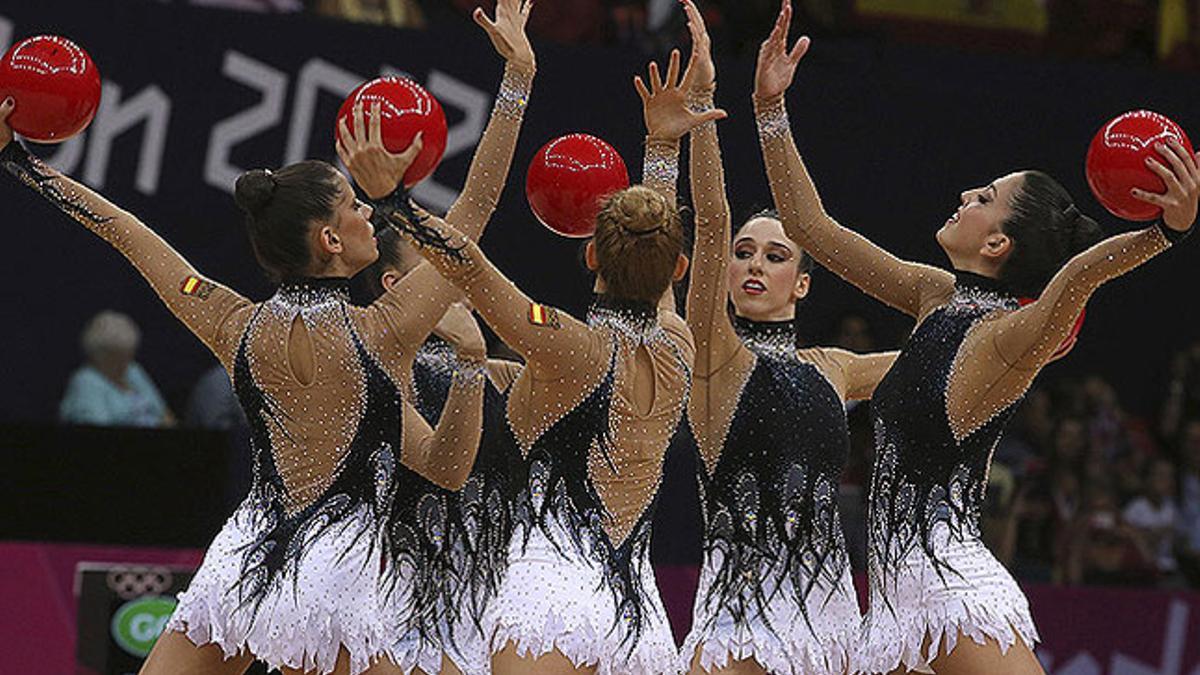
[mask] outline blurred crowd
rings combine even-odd
[[[963,0],[955,3],[938,0],[793,0],[797,25],[810,34],[899,40],[1062,57],[1163,65],[1170,68],[1193,69],[1200,67],[1200,0]],[[638,45],[650,53],[678,43],[686,31],[677,0],[549,0],[541,2],[531,21],[531,31],[541,39],[563,43]],[[307,12],[346,20],[409,28],[422,28],[467,20],[477,5],[490,11],[496,0],[152,0],[170,4],[188,4],[263,12]],[[753,53],[778,11],[778,0],[700,0],[718,49],[735,53]]]

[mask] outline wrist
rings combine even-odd
[[[763,110],[779,108],[783,106],[785,98],[784,93],[778,93],[766,95],[761,94],[756,90],[752,96],[752,100],[756,114]]]
[[[513,70],[531,77],[536,73],[536,61],[532,55],[518,57],[515,56],[505,60],[506,70]]]
[[[505,70],[495,102],[495,112],[515,118],[522,117],[527,106],[535,71],[532,65],[526,66],[510,61],[506,65]]]
[[[1159,219],[1155,224],[1159,229],[1167,241],[1172,245],[1178,244],[1189,236],[1195,228],[1193,222],[1188,228],[1181,230],[1177,229],[1167,224],[1164,219]]]
[[[664,149],[673,149],[678,150],[680,142],[680,137],[665,135],[661,133],[652,132],[647,134],[645,140],[645,144],[648,148],[652,147]]]
[[[771,99],[755,100],[755,114],[756,124],[760,138],[764,140],[780,137],[790,133],[790,124],[782,95]]]

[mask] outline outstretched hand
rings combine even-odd
[[[1167,163],[1155,158],[1147,158],[1146,163],[1166,184],[1167,190],[1163,193],[1152,193],[1136,188],[1131,189],[1131,195],[1140,200],[1163,208],[1162,219],[1167,226],[1176,231],[1186,231],[1192,227],[1197,215],[1197,205],[1200,198],[1200,154],[1194,156],[1174,137],[1166,143],[1156,143],[1156,149]]]
[[[369,121],[364,113],[362,103],[358,101],[352,111],[354,130],[352,134],[343,116],[338,123],[337,155],[350,171],[354,180],[371,199],[378,199],[386,196],[399,187],[404,175],[423,148],[422,135],[419,131],[409,147],[399,154],[390,153],[383,144],[381,130],[381,108],[378,102],[372,105]]]
[[[486,31],[496,50],[505,60],[527,70],[534,70],[536,63],[534,53],[525,31],[527,21],[534,4],[534,0],[497,0],[495,21],[489,18],[482,8],[477,7],[472,14],[474,21]]]
[[[788,33],[792,17],[791,0],[783,0],[777,20],[769,36],[761,45],[756,68],[754,98],[758,100],[767,100],[782,95],[791,84],[798,64],[808,50],[811,42],[807,36],[801,36],[791,50],[787,50]]]
[[[15,100],[10,96],[0,103],[0,150],[4,149],[13,140],[14,136],[13,132],[7,120],[15,107]]]
[[[652,61],[648,67],[650,84],[649,89],[640,76],[635,76],[634,85],[643,103],[645,123],[650,139],[671,140],[679,139],[697,126],[726,117],[725,111],[717,109],[696,113],[687,106],[687,91],[692,88],[697,72],[691,66],[681,79],[679,74],[681,57],[679,50],[672,50],[665,79],[660,78],[658,64]]]
[[[711,51],[711,41],[702,14],[697,7],[694,0],[682,0],[683,7],[687,18],[687,23],[692,43],[692,50],[689,62],[688,70],[692,72],[692,79],[690,89],[694,91],[708,91],[714,87],[716,74]]]

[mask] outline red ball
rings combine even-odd
[[[87,53],[73,42],[60,36],[44,35],[25,39],[13,45],[0,61],[0,100],[12,95],[16,106],[7,121],[15,132],[39,143],[59,143],[82,131],[92,120],[98,108],[101,95],[101,77],[95,65]]]
[[[1086,315],[1086,311],[1084,308],[1080,313],[1067,337],[1065,337],[1056,350],[1048,360],[1048,362],[1057,360],[1069,353],[1076,343],[1085,321]],[[1023,307],[1030,304],[1034,303],[1037,299],[1026,297],[1018,298],[1019,305]]]
[[[1088,183],[1099,202],[1116,216],[1133,221],[1153,220],[1161,215],[1161,208],[1135,198],[1130,193],[1130,189],[1136,187],[1148,192],[1163,193],[1166,189],[1165,182],[1145,164],[1145,158],[1152,157],[1170,168],[1170,164],[1153,146],[1158,142],[1166,143],[1171,138],[1177,139],[1189,153],[1193,152],[1189,139],[1180,126],[1163,115],[1148,110],[1138,110],[1125,113],[1108,122],[1094,136],[1087,154],[1085,168]]]
[[[529,166],[526,181],[526,196],[534,214],[545,227],[565,237],[584,238],[592,236],[596,226],[596,218],[604,198],[629,186],[628,171],[622,158],[614,148],[602,139],[586,134],[577,133],[556,138],[542,147]]]
[[[381,77],[362,84],[349,94],[339,109],[337,120],[345,119],[347,127],[354,134],[353,107],[360,102],[368,125],[372,108],[375,103],[380,103],[381,132],[384,145],[390,152],[401,153],[409,147],[418,132],[422,132],[422,149],[402,179],[406,186],[414,185],[432,174],[444,154],[447,142],[447,125],[444,112],[440,104],[428,91],[410,79],[398,77]],[[337,126],[335,121],[335,138]]]

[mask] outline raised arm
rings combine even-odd
[[[957,361],[947,398],[948,410],[960,428],[956,432],[962,435],[977,427],[996,411],[1018,399],[1026,390],[1041,368],[1050,361],[1071,330],[1087,301],[1100,285],[1135,268],[1186,236],[1192,229],[1200,196],[1200,173],[1196,158],[1180,147],[1159,149],[1173,167],[1169,171],[1160,162],[1154,166],[1168,186],[1162,195],[1135,191],[1140,198],[1163,207],[1162,222],[1140,230],[1110,237],[1072,258],[1052,279],[1037,301],[982,324],[970,334]]]
[[[843,227],[828,215],[794,144],[784,103],[784,95],[809,44],[808,37],[801,37],[791,51],[787,51],[787,31],[791,18],[790,0],[784,0],[782,10],[771,34],[761,47],[758,61],[754,98],[756,117],[767,173],[775,203],[788,236],[797,242],[820,264],[878,300],[912,316],[919,317],[935,302],[952,292],[954,278],[950,273],[931,266],[901,260],[853,231]]]
[[[704,378],[727,363],[742,345],[727,315],[728,291],[727,269],[730,253],[731,217],[724,179],[723,163],[715,121],[695,127],[690,134],[690,178],[695,230],[686,312],[687,321],[696,341],[695,377]],[[691,70],[695,72],[687,104],[693,112],[703,113],[714,109],[715,76],[710,39],[700,13],[692,0],[684,0],[692,42]]]
[[[489,19],[480,8],[473,17],[487,33],[497,51],[505,60],[506,66],[490,119],[474,155],[463,190],[448,212],[447,219],[472,240],[478,240],[497,205],[506,182],[536,70],[536,58],[524,31],[533,3],[529,0],[500,0],[497,4],[495,21]],[[387,322],[393,327],[387,339],[409,351],[424,341],[449,304],[462,295],[427,265],[418,265],[410,274],[377,301],[377,309],[392,316]],[[385,198],[394,192],[410,162],[388,153],[380,141],[376,143],[374,110],[370,121],[363,120],[361,112],[356,112],[354,134],[344,124],[339,130],[339,154],[359,185],[374,202],[377,226],[384,226],[394,215],[395,203]]]
[[[665,79],[661,78],[657,62],[651,62],[648,67],[650,87],[639,76],[635,76],[634,85],[643,103],[644,119],[647,131],[642,185],[652,188],[667,198],[670,205],[675,206],[678,175],[679,139],[696,127],[726,117],[726,112],[716,109],[699,112],[690,109],[687,104],[688,95],[698,75],[698,70],[690,65],[687,71],[680,77],[681,56],[678,50],[672,50]]]
[[[231,366],[237,341],[250,315],[251,302],[235,292],[204,277],[159,236],[134,216],[113,204],[86,186],[63,175],[36,158],[14,139],[6,120],[14,107],[11,98],[0,105],[0,163],[6,172],[45,198],[69,216],[106,241],[127,258],[151,286],[170,311],[213,352],[227,369]]]
[[[1162,222],[1141,230],[1113,236],[1074,257],[1052,279],[1038,300],[991,324],[990,329],[997,353],[1004,364],[1020,369],[1037,369],[1043,366],[1067,337],[1089,298],[1101,284],[1125,273],[1153,257],[1190,233],[1197,214],[1197,202],[1200,197],[1200,168],[1196,157],[1172,139],[1169,145],[1161,145],[1158,149],[1163,161],[1151,161],[1150,166],[1163,180],[1168,189],[1160,195],[1135,189],[1134,196],[1163,208]]]
[[[555,379],[571,373],[578,373],[580,364],[599,359],[607,350],[605,338],[565,312],[534,302],[501,273],[486,257],[479,246],[442,219],[414,208],[400,232],[438,272],[465,294],[471,305],[493,329],[504,342],[526,359],[528,368],[540,378]],[[608,364],[596,363],[597,371]]]

